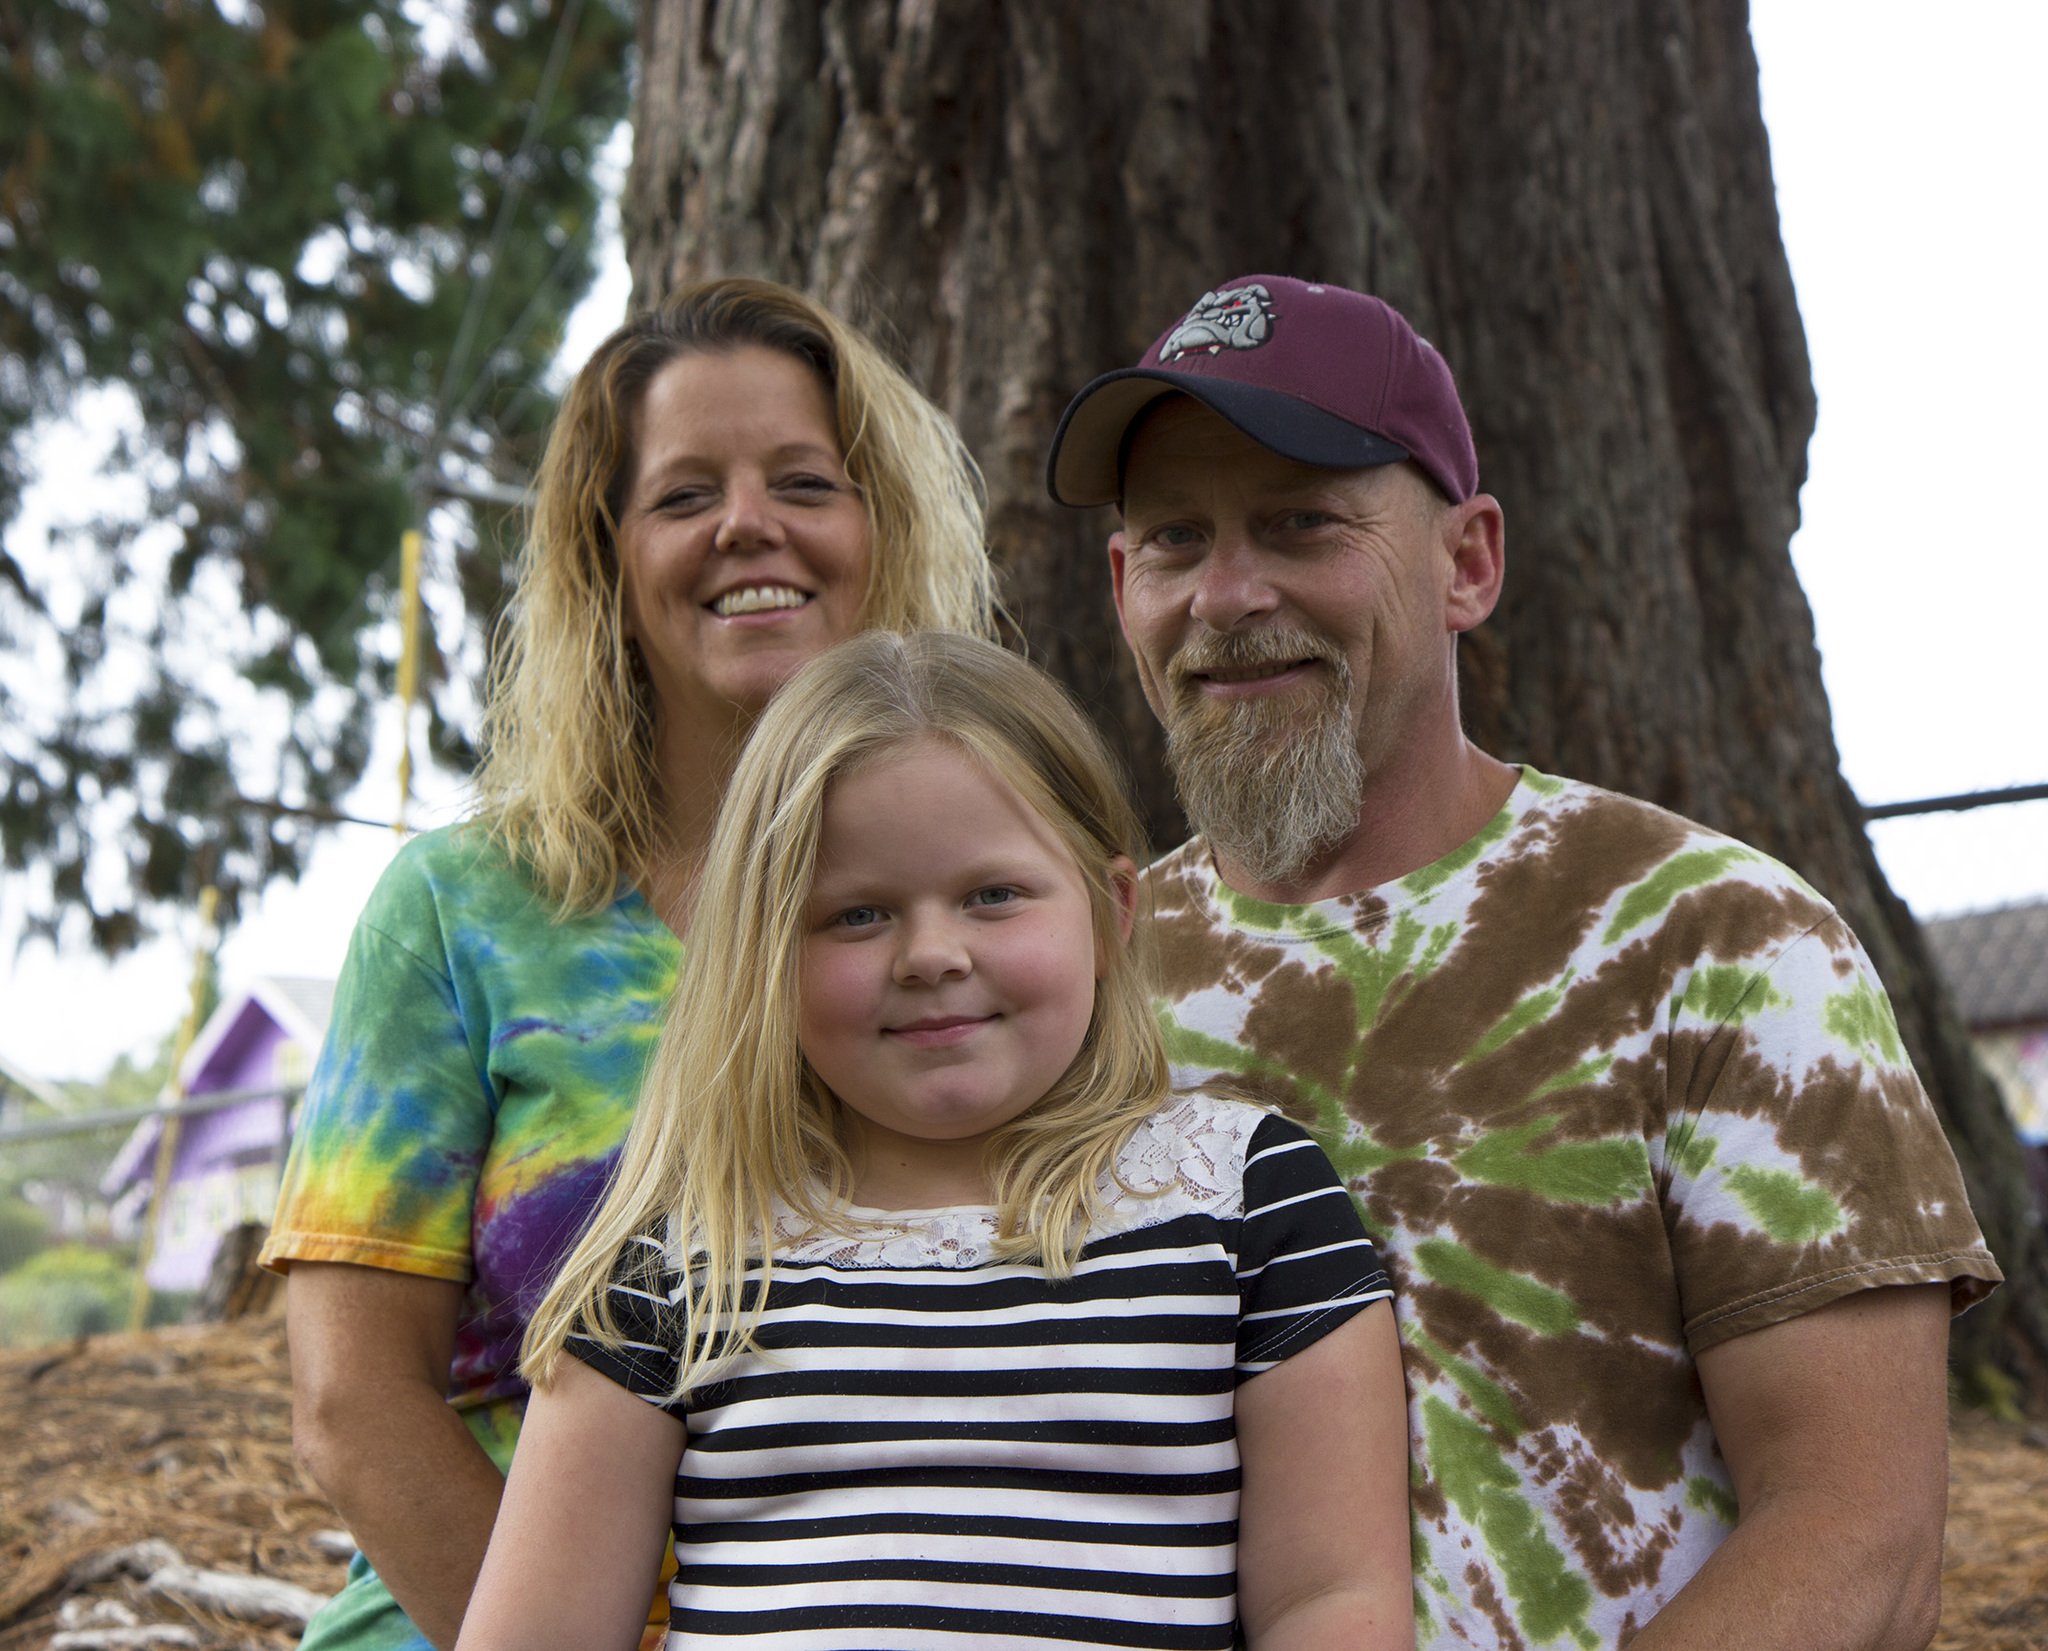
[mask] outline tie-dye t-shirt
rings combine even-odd
[[[1254,901],[1222,886],[1198,838],[1147,874],[1165,980],[1161,1012],[1177,1081],[1273,1102],[1316,1132],[1352,1190],[1395,1277],[1410,1400],[1419,1645],[1604,1647],[1622,1643],[1677,1591],[1732,1528],[1735,1499],[1704,1408],[1694,1360],[1703,1349],[1877,1285],[1947,1281],[1960,1308],[2000,1277],[1969,1211],[1951,1151],[1904,1055],[1889,1006],[1859,945],[1828,904],[1780,864],[1649,805],[1526,770],[1504,808],[1475,838],[1435,864],[1366,894],[1293,907]]]
[[[264,1262],[284,1268],[294,1261],[353,1263],[469,1284],[456,1335],[449,1399],[466,1412],[527,1392],[516,1363],[527,1320],[599,1195],[627,1130],[642,1074],[674,983],[680,944],[638,893],[626,892],[607,910],[558,923],[546,898],[473,826],[423,834],[402,848],[374,890],[349,944],[326,1039],[299,1115]],[[502,1458],[515,1418],[493,1416],[486,1445]]]

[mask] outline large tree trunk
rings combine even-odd
[[[1257,271],[1326,279],[1386,295],[1451,361],[1475,426],[1483,486],[1502,499],[1510,527],[1508,598],[1464,649],[1464,705],[1475,736],[1492,752],[1642,796],[1747,839],[1793,865],[1844,910],[1891,987],[1908,1043],[1945,1119],[2009,1286],[1957,1329],[1958,1368],[1981,1385],[1996,1364],[2048,1393],[2048,1292],[2013,1134],[1942,990],[1915,924],[1884,881],[1839,768],[1809,613],[1788,557],[1815,400],[1781,237],[1745,8],[1738,0],[1441,0],[1432,6],[1322,0],[652,0],[647,9],[627,233],[638,300],[708,273],[745,270],[797,283],[881,332],[959,423],[990,481],[992,537],[1033,653],[1079,690],[1123,740],[1162,842],[1180,829],[1159,769],[1159,738],[1117,641],[1102,549],[1109,517],[1052,506],[1041,484],[1046,443],[1066,398],[1096,371],[1128,363],[1210,283]]]

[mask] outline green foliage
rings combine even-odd
[[[70,1086],[82,1109],[105,1109],[152,1104],[159,1099],[171,1076],[172,1054],[179,1033],[174,1029],[165,1033],[154,1054],[146,1063],[139,1064],[128,1054],[119,1054],[97,1083],[83,1083]]]
[[[188,1320],[199,1298],[198,1291],[170,1291],[152,1290],[149,1295],[144,1317],[144,1328],[154,1328],[182,1324]]]
[[[9,1200],[32,1201],[43,1208],[83,1212],[87,1233],[105,1235],[109,1206],[100,1189],[102,1180],[134,1127],[132,1121],[44,1136],[0,1145],[0,1233],[4,1233]],[[176,1030],[165,1033],[154,1054],[139,1063],[124,1054],[117,1058],[98,1080],[68,1082],[58,1086],[59,1113],[72,1116],[132,1109],[157,1102],[169,1078]],[[0,1274],[26,1257],[8,1252],[5,1236],[0,1236]]]
[[[0,1194],[0,1275],[23,1265],[44,1247],[48,1234],[48,1221],[40,1211],[19,1196]]]
[[[65,1245],[46,1250],[0,1278],[0,1347],[27,1348],[125,1327],[133,1283],[133,1265],[112,1253],[79,1245]]]
[[[549,401],[536,390],[591,272],[598,193],[590,159],[623,114],[631,26],[626,0],[509,0],[487,7],[384,0],[47,0],[5,10],[0,27],[0,526],[17,516],[40,429],[115,386],[133,401],[131,426],[109,468],[141,480],[140,512],[105,511],[57,549],[61,576],[42,577],[0,550],[0,689],[13,704],[0,730],[0,866],[29,870],[30,932],[55,936],[71,914],[110,952],[142,936],[151,907],[218,882],[231,921],[240,891],[300,867],[309,824],[244,804],[247,796],[330,810],[360,776],[369,750],[369,709],[390,690],[390,639],[400,535],[439,484],[517,481],[531,469]],[[438,752],[462,760],[453,718],[468,693],[427,633],[422,668]],[[465,606],[481,623],[499,592],[497,558],[464,557]]]
[[[1979,1360],[1964,1366],[1955,1382],[1957,1400],[1967,1407],[1981,1410],[2002,1421],[2018,1424],[2027,1419],[2020,1402],[2025,1390],[2021,1382],[1988,1360]]]

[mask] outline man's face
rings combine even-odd
[[[1405,465],[1341,471],[1304,466],[1275,455],[1190,398],[1176,398],[1145,422],[1133,444],[1126,473],[1123,531],[1111,552],[1117,605],[1148,699],[1165,725],[1184,804],[1216,846],[1261,881],[1285,882],[1357,825],[1361,785],[1432,726],[1432,712],[1454,706],[1454,668],[1446,601],[1453,575],[1442,499]],[[1271,841],[1274,817],[1300,807],[1317,818],[1281,824]]]

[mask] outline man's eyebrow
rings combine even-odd
[[[1127,488],[1122,503],[1127,512],[1133,505],[1141,503],[1152,508],[1182,508],[1195,502],[1193,493],[1184,488],[1168,486],[1162,487],[1155,486],[1140,490]]]

